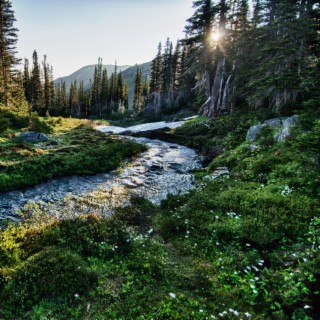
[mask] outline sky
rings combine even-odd
[[[19,29],[17,49],[19,58],[28,58],[31,64],[33,51],[36,50],[40,61],[47,55],[47,61],[53,68],[54,78],[69,75],[84,66],[97,63],[99,57],[103,58],[103,64],[114,64],[116,59],[118,65],[133,65],[151,61],[156,55],[159,42],[165,43],[168,36],[174,43],[179,39],[183,38],[183,32],[186,21],[193,13],[192,4],[194,0],[11,0],[17,21],[14,25]]]

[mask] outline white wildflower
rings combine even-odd
[[[172,293],[169,293],[169,296],[174,299],[176,299],[176,294]]]

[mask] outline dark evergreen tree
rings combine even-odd
[[[169,106],[172,104],[173,100],[172,84],[172,80],[173,54],[173,48],[172,43],[168,37],[164,51],[163,58],[162,84],[161,87],[162,88],[161,92],[162,94],[161,99],[162,97],[162,101],[161,101],[163,106]]]
[[[80,114],[78,96],[77,82],[75,79],[74,81],[71,85],[69,95],[69,114],[73,117],[80,117]]]
[[[103,113],[110,114],[111,112],[112,111],[108,108],[109,92],[109,83],[108,74],[106,69],[104,69],[102,74],[101,93],[101,98],[100,98],[102,106],[103,112]]]
[[[177,41],[177,42],[173,56],[172,63],[172,78],[170,91],[173,96],[177,96],[180,87],[182,74],[182,59],[181,46],[179,41]]]
[[[43,63],[42,61],[44,80],[44,103],[43,112],[45,112],[45,114],[51,109],[52,99],[51,79],[50,72],[50,67],[48,63],[47,62],[47,58],[45,54],[44,59]]]
[[[183,41],[184,44],[189,46],[194,52],[194,63],[202,73],[201,79],[199,79],[199,86],[204,86],[207,99],[207,105],[210,110],[211,106],[210,100],[212,93],[212,80],[213,60],[212,53],[213,47],[211,41],[211,35],[213,31],[214,19],[216,12],[217,14],[218,9],[212,5],[211,0],[197,0],[199,1],[194,1],[193,6],[195,8],[195,12],[193,16],[187,20],[188,24],[185,29],[187,36]]]
[[[124,106],[127,111],[129,108],[129,87],[128,80],[126,80],[124,81],[123,92]]]
[[[31,106],[32,110],[38,112],[40,116],[45,116],[46,111],[44,107],[43,94],[43,88],[41,80],[40,68],[38,60],[38,56],[36,51],[34,51],[33,54],[33,66],[31,74]]]
[[[65,116],[69,116],[70,114],[68,106],[67,93],[66,84],[64,80],[61,85],[61,105],[60,107],[61,111],[61,115]]]
[[[91,89],[91,93],[92,113],[93,115],[97,115],[101,116],[102,112],[101,93],[102,87],[101,89],[102,83],[102,60],[103,59],[99,58],[98,63],[95,67],[95,69],[93,79],[93,83]]]
[[[16,105],[14,96],[18,93],[19,90],[22,90],[21,85],[19,82],[19,77],[18,73],[14,69],[15,65],[19,64],[19,59],[16,58],[16,52],[15,52],[17,40],[17,30],[14,26],[14,22],[16,21],[12,7],[11,1],[7,0],[1,0],[0,3],[0,104],[4,104],[7,108],[13,105]]]
[[[119,72],[117,82],[117,100],[119,105],[123,105],[124,103],[124,85],[123,81],[122,74],[123,73]]]
[[[142,77],[142,73],[141,69],[138,69],[136,75],[134,85],[134,90],[133,107],[135,112],[138,113],[142,111],[144,107],[143,88]]]
[[[31,88],[31,81],[30,76],[29,63],[28,59],[25,59],[24,62],[23,80],[23,86],[25,94],[26,99],[30,104],[31,102],[31,95],[32,97]]]

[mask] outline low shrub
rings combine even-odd
[[[13,314],[18,314],[31,308],[43,299],[64,300],[70,300],[82,295],[87,295],[88,292],[97,281],[97,274],[93,273],[83,259],[78,255],[60,247],[48,247],[28,258],[28,260],[20,265],[13,271],[9,280],[1,294],[1,307]]]

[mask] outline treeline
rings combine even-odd
[[[128,82],[122,78],[122,73],[117,73],[117,64],[115,68],[110,78],[108,78],[107,70],[102,68],[102,59],[98,58],[98,63],[95,67],[94,73],[90,88],[85,89],[83,81],[77,83],[76,79],[67,89],[65,81],[55,84],[53,80],[53,70],[46,61],[45,55],[41,70],[38,60],[37,52],[34,50],[32,70],[29,70],[29,61],[25,59],[23,75],[23,85],[26,98],[32,110],[43,116],[49,113],[52,116],[62,116],[66,117],[71,116],[77,118],[84,118],[92,116],[102,116],[109,115],[113,112],[125,112],[128,108]]]
[[[149,83],[146,78],[142,85],[138,72],[136,78],[136,87],[141,88],[140,91],[135,91],[134,104],[135,110],[139,111],[144,110],[148,112],[154,112],[158,113],[173,108],[186,105],[188,100],[193,100],[195,97],[194,93],[192,89],[195,85],[196,81],[195,75],[187,71],[191,68],[191,60],[189,59],[190,51],[188,47],[182,42],[178,41],[174,49],[173,48],[173,44],[168,37],[163,49],[161,41],[159,44],[157,55],[152,61],[150,79]]]
[[[37,52],[33,51],[32,62],[32,66],[26,58],[24,64],[23,71],[16,70],[21,61],[16,57],[16,44],[18,39],[17,30],[14,26],[15,20],[14,13],[10,0],[0,0],[0,106],[4,107],[8,110],[17,111],[30,114],[34,112],[41,116],[49,115],[56,116],[86,118],[92,116],[102,116],[109,115],[113,112],[125,112],[128,108],[128,83],[122,76],[121,72],[117,72],[117,65],[109,78],[106,69],[102,69],[102,60],[100,57],[96,66],[90,88],[86,89],[83,82],[77,83],[75,80],[68,89],[65,82],[61,82],[55,85],[53,79],[53,68],[48,64],[46,55],[40,64]]]
[[[202,113],[208,117],[212,117],[224,112],[232,112],[237,108],[248,105],[254,109],[266,107],[278,110],[295,105],[312,98],[319,98],[318,90],[319,84],[319,0],[253,0],[253,12],[250,12],[249,1],[245,0],[198,0],[194,2],[195,13],[187,22],[185,39],[181,40],[173,54],[172,44],[168,41],[162,54],[160,44],[157,55],[152,64],[150,91],[152,98],[148,106],[159,112],[182,101],[186,96],[199,106]]]

